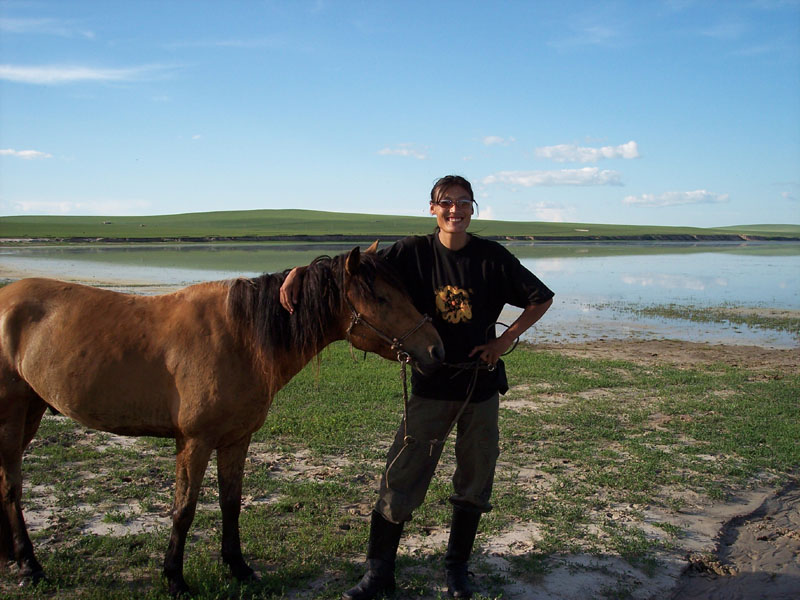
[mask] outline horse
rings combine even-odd
[[[239,581],[259,578],[241,554],[239,520],[244,463],[252,434],[262,426],[274,395],[328,344],[346,338],[357,348],[393,360],[406,361],[423,373],[438,368],[444,357],[443,344],[430,320],[417,311],[392,268],[376,253],[377,242],[362,254],[357,246],[348,253],[314,259],[304,276],[301,301],[292,315],[279,305],[279,289],[287,273],[196,284],[171,293],[153,296],[133,295],[49,279],[22,279],[0,289],[0,525],[0,567],[15,559],[22,581],[38,582],[45,576],[27,532],[22,511],[22,456],[48,407],[92,429],[126,435],[174,438],[176,442],[176,470],[171,532],[162,568],[172,596],[190,592],[182,572],[187,532],[193,520],[203,476],[212,451],[216,451],[222,521],[222,558]]]

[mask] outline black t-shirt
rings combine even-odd
[[[474,347],[496,337],[494,327],[502,309],[507,303],[521,308],[546,301],[555,295],[514,256],[498,243],[473,235],[462,249],[454,252],[442,245],[436,233],[425,236],[409,236],[380,252],[398,271],[417,309],[431,318],[444,344],[447,363],[454,364],[475,361],[468,356]],[[464,400],[474,375],[474,369],[463,370],[446,367],[426,377],[414,371],[412,375],[412,392],[422,397],[452,400]],[[486,400],[496,392],[506,393],[508,386],[503,364],[500,360],[495,371],[480,370],[472,398],[473,403]]]

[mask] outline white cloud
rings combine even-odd
[[[549,202],[539,202],[530,206],[530,209],[537,220],[548,222],[566,222],[573,214],[575,210],[566,208],[561,205]]]
[[[479,206],[475,213],[474,218],[479,219],[490,220],[495,219],[495,212],[492,206]]]
[[[786,191],[785,191],[780,194],[783,199],[795,202],[797,201],[797,197],[794,196],[792,192]]]
[[[623,199],[623,203],[627,205],[633,205],[647,207],[663,207],[683,205],[700,204],[723,203],[729,201],[729,195],[713,193],[706,190],[694,190],[696,191],[678,192],[668,192],[657,195],[653,194],[643,194],[639,196],[628,196]]]
[[[165,69],[165,67],[156,65],[150,65],[125,68],[100,68],[81,66],[22,66],[3,64],[0,68],[0,80],[39,85],[53,85],[78,82],[132,81],[141,79],[148,75]]]
[[[537,148],[535,152],[538,157],[550,159],[559,162],[576,162],[583,163],[596,162],[603,159],[612,159],[616,158],[631,159],[640,157],[636,141],[630,141],[624,144],[616,146],[606,146],[598,148],[577,146],[573,144],[564,144]]]
[[[747,29],[746,25],[741,22],[733,22],[729,21],[716,23],[700,31],[700,35],[719,40],[735,40],[739,39],[746,33]]]
[[[395,156],[412,157],[417,159],[424,160],[428,158],[427,154],[423,151],[415,149],[412,144],[400,144],[396,147],[392,148],[384,148],[378,151],[378,155],[389,156]]]
[[[610,185],[622,185],[619,172],[610,170],[601,170],[596,167],[586,167],[579,169],[568,169],[545,171],[502,171],[485,177],[481,182],[486,185],[499,183],[525,187],[544,186],[587,186]]]
[[[44,152],[33,150],[23,150],[19,151],[12,149],[0,149],[0,156],[12,156],[27,160],[39,159],[52,158],[52,155]]]
[[[9,34],[36,34],[53,35],[65,37],[71,37],[80,36],[89,39],[93,39],[95,35],[93,31],[78,28],[72,21],[67,21],[49,18],[0,18],[0,31]]]
[[[548,45],[559,50],[566,50],[592,46],[607,47],[615,47],[621,45],[624,35],[624,24],[601,20],[590,15],[575,22],[571,20],[564,28],[558,30],[571,30],[571,33],[550,41]]]
[[[489,135],[491,136],[486,136],[482,139],[482,143],[487,146],[491,146],[498,145],[507,146],[516,141],[513,137],[504,138],[500,136]]]
[[[20,200],[10,202],[15,212],[32,214],[93,215],[116,215],[120,216],[136,214],[145,212],[150,206],[150,202],[141,200],[100,199],[102,200],[82,200],[78,201],[68,200]]]
[[[183,41],[167,43],[165,47],[171,50],[187,48],[226,48],[249,49],[276,48],[281,48],[287,46],[287,41],[279,36],[244,39],[231,38],[227,39]]]

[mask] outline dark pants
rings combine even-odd
[[[431,444],[431,440],[441,441],[463,404],[459,401],[434,400],[411,395],[408,404],[408,421],[407,428],[401,423],[387,457],[387,466],[381,479],[379,498],[374,509],[390,522],[399,523],[409,520],[413,511],[422,504],[443,448],[443,443]],[[456,468],[453,478],[454,493],[449,499],[454,505],[477,512],[488,512],[492,507],[489,502],[499,450],[498,414],[499,393],[485,401],[468,404],[458,422],[455,448]],[[409,444],[404,443],[405,432],[415,440]]]

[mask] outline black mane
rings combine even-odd
[[[228,298],[228,311],[250,339],[256,348],[269,363],[279,354],[287,352],[300,353],[305,360],[310,360],[320,349],[332,328],[339,326],[341,311],[347,308],[343,293],[346,253],[334,257],[319,256],[308,267],[303,278],[301,293],[293,315],[285,310],[279,300],[279,290],[289,271],[272,274],[265,274],[253,279],[238,279],[231,282]],[[351,299],[374,300],[373,285],[377,276],[403,289],[397,274],[387,262],[374,253],[361,253],[359,266],[356,275],[352,278]]]

